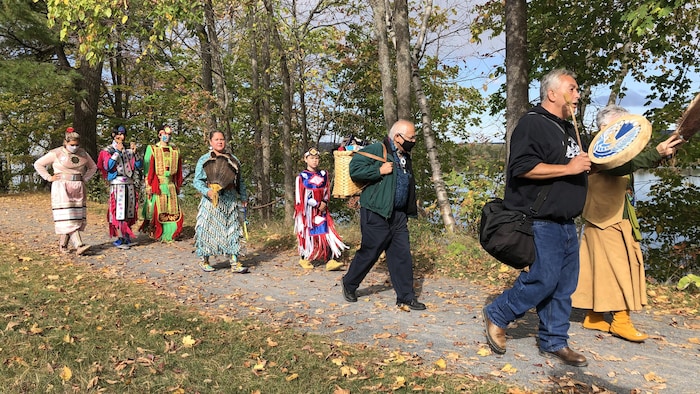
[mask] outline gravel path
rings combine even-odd
[[[343,272],[325,272],[322,267],[307,271],[302,270],[293,251],[278,252],[250,245],[242,262],[250,267],[250,274],[232,274],[223,259],[213,261],[223,269],[210,273],[202,272],[196,265],[192,239],[184,239],[169,245],[153,242],[139,234],[138,244],[129,250],[118,250],[111,245],[103,218],[92,214],[83,240],[93,246],[88,255],[70,258],[100,270],[108,276],[132,280],[171,295],[180,302],[196,306],[213,314],[240,318],[249,317],[310,333],[327,335],[337,340],[405,352],[428,367],[439,359],[446,360],[449,370],[480,376],[496,376],[504,381],[538,392],[558,391],[560,387],[576,388],[578,392],[653,393],[694,393],[698,391],[693,382],[700,364],[700,322],[696,313],[661,314],[653,309],[633,314],[633,320],[640,330],[650,334],[650,339],[641,344],[630,343],[607,334],[581,328],[583,312],[575,310],[571,319],[570,346],[588,357],[589,365],[583,368],[570,367],[539,355],[536,343],[537,315],[532,311],[508,329],[508,352],[501,356],[491,354],[485,341],[481,313],[482,305],[496,295],[494,291],[464,281],[435,277],[420,278],[416,281],[421,301],[428,305],[427,311],[404,312],[395,307],[395,296],[384,270],[375,267],[358,291],[359,302],[351,304],[344,302],[339,284]],[[14,242],[57,258],[66,258],[55,254],[56,241],[50,216],[49,194],[25,196],[0,195],[0,240]]]

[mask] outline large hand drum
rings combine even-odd
[[[700,130],[700,94],[698,94],[691,102],[680,120],[676,131],[677,131],[684,141],[688,141],[692,136]]]
[[[615,168],[628,162],[638,154],[645,148],[651,137],[652,128],[650,122],[642,116],[638,115],[625,115],[598,133],[594,138],[589,148],[588,153],[591,162],[597,165],[603,169]]]

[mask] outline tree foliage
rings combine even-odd
[[[253,205],[274,205],[284,192],[282,187],[291,167],[281,165],[286,154],[291,154],[293,172],[302,168],[301,154],[311,145],[331,145],[352,134],[372,142],[384,137],[381,91],[376,56],[376,40],[371,25],[371,10],[367,3],[350,0],[321,0],[310,2],[270,1],[266,12],[262,2],[186,2],[179,0],[153,1],[41,0],[5,0],[4,13],[18,12],[17,4],[27,11],[23,18],[12,15],[0,20],[0,28],[14,33],[3,35],[2,45],[7,47],[0,60],[13,86],[1,86],[0,131],[7,142],[1,151],[25,156],[27,166],[33,156],[60,144],[61,130],[76,121],[73,109],[89,92],[79,87],[81,67],[102,67],[95,118],[94,145],[99,148],[109,143],[113,126],[126,124],[131,139],[141,148],[155,141],[158,125],[168,123],[175,129],[174,143],[181,148],[185,161],[184,175],[190,175],[196,158],[208,149],[203,137],[214,127],[226,127],[235,154],[243,160],[245,180],[250,183]],[[425,44],[428,51],[420,59],[420,71],[440,142],[469,135],[470,128],[480,120],[476,114],[484,107],[478,90],[454,84],[461,69],[445,64],[438,51],[441,37],[461,16],[436,7],[430,19],[430,29],[438,32]],[[429,202],[435,198],[428,171],[418,173],[420,199]],[[205,67],[208,56],[220,57],[221,68],[211,67],[213,87],[208,87]],[[285,92],[279,59],[286,58],[291,92]],[[447,143],[439,148],[440,161],[451,157],[455,145]],[[428,168],[420,143],[416,152],[416,168]],[[38,84],[35,90],[25,88],[13,79],[23,78],[20,69],[26,70],[26,82]],[[258,138],[261,129],[269,135],[267,154]],[[291,112],[283,118],[283,97],[291,97]],[[279,46],[266,37],[275,28]],[[36,137],[17,142],[17,133]],[[206,5],[211,5],[211,19],[205,18]],[[263,198],[260,193],[263,185],[271,191]],[[39,38],[8,39],[33,34]],[[261,108],[266,108],[267,116],[259,118]],[[411,3],[409,9],[414,11],[420,2]],[[269,177],[254,173],[266,169]],[[15,28],[21,19],[22,29]],[[414,105],[412,113],[420,112]]]
[[[604,88],[610,91],[610,102],[615,102],[626,94],[629,79],[648,85],[651,91],[647,97],[647,105],[660,101],[667,104],[662,108],[651,108],[647,114],[657,127],[664,128],[678,118],[695,91],[691,78],[700,71],[697,61],[700,1],[656,1],[648,0],[595,2],[584,0],[569,1],[565,6],[551,0],[528,1],[528,57],[530,64],[529,80],[537,80],[554,67],[564,67],[577,72],[577,80],[582,87],[582,97],[579,107],[579,118],[585,117],[585,105],[590,103],[594,88]],[[476,20],[472,27],[472,33],[477,40],[483,35],[498,36],[504,30],[503,5],[501,1],[490,1],[476,8]],[[504,73],[503,67],[495,70],[496,74]]]
[[[645,251],[647,274],[651,277],[662,282],[675,282],[687,274],[700,272],[700,228],[697,223],[700,212],[697,202],[700,198],[700,187],[684,178],[681,171],[673,168],[661,168],[654,172],[664,180],[652,186],[649,194],[650,200],[639,202],[639,215],[642,232],[647,235],[642,241]]]

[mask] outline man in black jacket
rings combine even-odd
[[[542,80],[540,91],[541,103],[521,118],[512,135],[504,202],[505,208],[533,215],[532,207],[545,186],[550,185],[545,201],[533,217],[533,231],[537,258],[527,271],[522,271],[511,289],[505,291],[483,310],[487,340],[494,353],[502,354],[506,352],[505,330],[508,324],[521,317],[531,308],[536,308],[540,321],[538,333],[540,353],[546,356],[553,356],[570,365],[587,366],[586,358],[568,347],[569,318],[571,311],[571,295],[576,288],[579,268],[579,249],[575,217],[581,214],[586,196],[587,174],[592,166],[588,156],[579,144],[574,126],[565,119],[572,116],[580,96],[574,74],[564,69],[551,70]]]

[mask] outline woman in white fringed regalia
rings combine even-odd
[[[94,176],[97,170],[96,164],[86,151],[79,147],[80,136],[72,127],[68,127],[64,139],[63,146],[51,150],[35,162],[34,166],[38,174],[45,180],[51,183],[51,203],[56,234],[59,235],[59,251],[67,254],[69,240],[76,249],[76,254],[81,255],[90,248],[82,242],[80,231],[84,231],[86,224],[86,192],[85,183]],[[52,167],[53,175],[48,172],[48,166]]]

